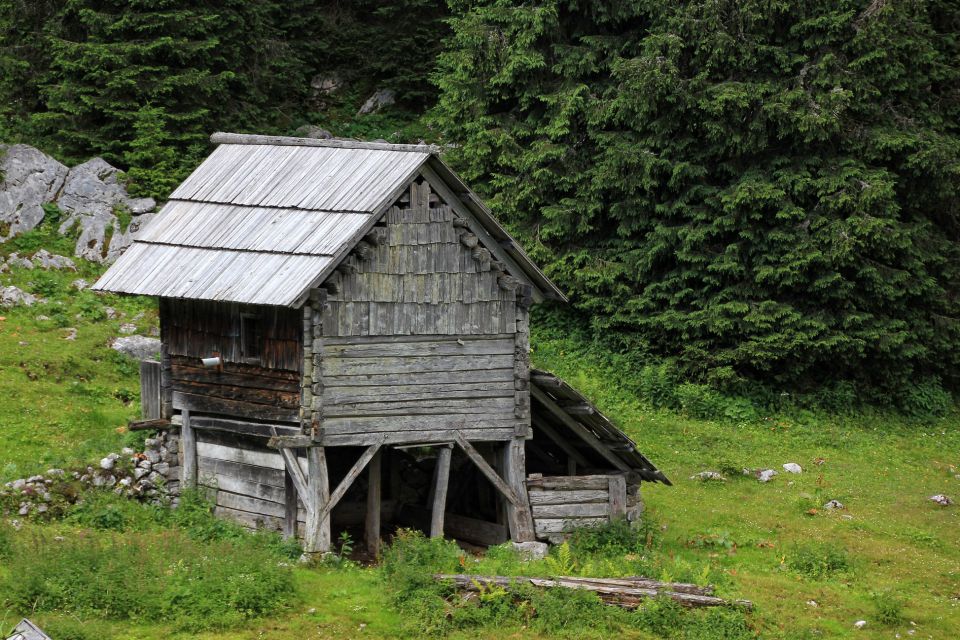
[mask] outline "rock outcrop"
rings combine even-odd
[[[130,357],[138,361],[154,357],[160,352],[161,343],[160,339],[138,335],[129,335],[113,339],[110,345],[113,349]]]
[[[132,241],[132,235],[145,223],[144,214],[155,208],[156,204],[152,198],[130,198],[119,178],[119,170],[100,158],[94,158],[71,169],[67,175],[57,204],[65,216],[60,228],[60,233],[66,233],[79,224],[80,234],[74,251],[77,256],[96,262],[113,261]],[[125,211],[132,218],[127,226],[123,225],[118,214]]]
[[[127,192],[118,169],[100,158],[94,158],[70,169],[33,147],[18,145],[0,145],[0,243],[37,227],[45,217],[44,204],[55,203],[64,215],[59,228],[61,235],[76,230],[80,233],[73,253],[78,257],[97,262],[112,262],[132,241],[134,236],[155,214],[156,202],[151,198],[131,198]],[[68,268],[49,265],[45,260],[41,268]],[[33,268],[23,263],[24,268]]]
[[[43,205],[54,201],[68,173],[68,168],[51,157],[28,145],[17,144],[13,145],[0,145],[0,243],[16,235],[33,229],[41,222],[44,216]]]

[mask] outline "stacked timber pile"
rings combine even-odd
[[[541,588],[562,588],[586,590],[597,594],[604,603],[630,609],[637,608],[644,600],[659,597],[667,597],[687,607],[733,606],[749,609],[753,607],[752,602],[745,600],[727,600],[714,596],[712,585],[703,587],[688,583],[663,582],[641,577],[621,578],[617,579],[609,578],[560,577],[554,578],[487,576],[461,574],[437,574],[433,577],[439,581],[450,581],[462,592],[479,592],[494,585],[509,590],[522,585],[530,585]]]

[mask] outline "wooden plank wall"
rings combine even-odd
[[[529,429],[529,366],[526,307],[518,299],[518,283],[468,229],[450,206],[439,201],[425,181],[411,184],[408,208],[392,207],[382,222],[324,285],[328,295],[320,318],[323,333],[314,342],[314,388],[313,419],[322,421],[322,441],[328,445],[363,444],[381,435],[386,443],[451,441],[457,432],[469,432],[469,439],[502,441],[525,435]]]
[[[141,408],[141,417],[146,420],[161,418],[161,363],[154,360],[142,360],[140,364]]]
[[[594,526],[608,522],[613,518],[628,517],[628,506],[638,500],[638,490],[634,494],[634,500],[628,499],[628,487],[625,474],[574,476],[544,476],[535,473],[527,477],[527,488],[535,525],[536,537],[554,542],[562,539],[576,528]]]
[[[222,370],[204,367],[198,358],[179,355],[170,355],[170,386],[172,391],[182,394],[189,400],[195,412],[217,413],[255,420],[292,422],[298,420],[300,401],[300,378],[299,373],[238,363],[225,363]]]
[[[282,458],[276,450],[267,449],[260,441],[215,431],[197,430],[198,484],[212,494],[217,515],[229,518],[251,528],[263,528],[282,532],[285,519],[285,476]],[[337,526],[363,523],[364,502],[342,502],[334,510],[332,517]],[[302,535],[306,512],[304,505],[298,499],[297,532]],[[392,518],[395,507],[393,501],[384,501],[384,518]],[[305,473],[307,468],[306,458],[302,455],[297,459]]]
[[[491,260],[489,251],[479,246],[476,237],[461,241],[461,236],[471,236],[461,227],[454,226],[454,213],[448,205],[434,208],[390,209],[386,214],[380,244],[368,250],[362,260],[350,259],[348,268],[335,275],[337,293],[331,293],[328,299],[329,309],[324,318],[324,334],[332,336],[403,335],[477,335],[516,332],[516,287],[514,281],[503,279],[503,274]]]
[[[198,358],[207,357],[218,351],[226,362],[253,364],[268,369],[299,372],[301,368],[302,328],[302,316],[299,310],[279,307],[259,306],[205,301],[160,299],[161,324],[164,328],[164,339],[169,354]],[[260,362],[245,361],[242,357],[240,342],[240,314],[250,314],[259,318],[262,334]]]
[[[300,404],[300,372],[302,365],[302,311],[290,309],[198,301],[162,299],[160,307],[163,338],[163,392],[165,399],[176,393],[183,394],[197,412],[217,413],[250,419],[288,422],[298,420]],[[249,313],[258,316],[262,334],[260,358],[251,362],[242,362],[240,347],[240,313]],[[224,363],[222,369],[204,367],[200,360],[216,352],[220,353]]]

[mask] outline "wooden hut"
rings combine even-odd
[[[398,522],[483,543],[555,538],[575,526],[638,513],[640,480],[668,482],[624,434],[558,378],[530,370],[528,315],[532,303],[565,298],[430,146],[274,137],[219,133],[211,137],[217,148],[173,193],[162,211],[96,284],[95,290],[160,297],[161,346],[155,419],[180,431],[181,483],[216,490],[217,511],[250,525],[274,527],[303,536],[308,553],[331,549],[331,528],[364,524],[368,545],[376,550],[382,521]]]

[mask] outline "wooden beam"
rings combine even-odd
[[[525,441],[519,438],[504,445],[503,450],[504,461],[503,466],[505,479],[518,498],[507,511],[507,519],[512,539],[517,542],[535,541],[535,531],[531,508],[526,486]]]
[[[617,474],[619,475],[611,475],[609,481],[609,507],[611,520],[626,517],[626,493],[627,489],[626,480],[626,476]]]
[[[186,488],[195,488],[197,483],[197,447],[196,434],[191,425],[190,412],[188,409],[181,409],[182,422],[181,427],[181,441],[180,445],[183,452],[182,479],[183,486]]]
[[[295,452],[290,449],[281,449],[280,452],[284,462],[285,472],[290,477],[294,487],[301,498],[305,506],[310,507],[312,499],[308,480],[301,467]]]
[[[347,139],[324,139],[232,133],[226,132],[215,132],[210,137],[210,143],[215,144],[237,144],[283,146],[302,146],[336,148],[418,152],[423,153],[438,153],[442,150],[435,145],[423,144],[400,144],[369,142]]]
[[[431,538],[442,537],[444,530],[444,515],[449,483],[449,477],[452,454],[452,446],[446,445],[439,448],[436,464],[434,471],[432,508],[429,534]]]
[[[147,419],[145,420],[141,420],[128,422],[127,428],[129,431],[150,430],[164,430],[169,429],[173,426],[170,420],[164,419]]]
[[[288,435],[286,436],[274,435],[267,441],[267,447],[280,450],[292,448],[305,448],[316,445],[310,435]]]
[[[468,221],[470,229],[493,254],[498,260],[506,265],[511,275],[529,284],[533,285],[539,299],[542,300],[544,296],[539,287],[534,284],[527,274],[519,265],[490,234],[477,219],[476,215],[462,197],[454,193],[434,169],[424,164],[420,169],[420,173],[432,185],[435,192],[455,210]]]
[[[318,446],[307,448],[309,489],[310,500],[308,510],[304,540],[304,548],[306,554],[325,553],[331,551],[331,535],[329,511],[323,510],[330,500],[328,468],[325,453],[325,448]]]
[[[161,418],[161,363],[153,360],[144,360],[140,362],[141,408],[142,418],[146,420]]]
[[[630,467],[605,444],[600,441],[597,437],[569,415],[554,401],[545,393],[534,385],[531,385],[531,393],[548,411],[599,453],[620,471],[629,471]]]
[[[380,448],[382,444],[376,443],[368,447],[349,471],[330,496],[322,508],[323,515],[327,516],[342,498],[353,483]]]
[[[368,465],[368,485],[366,505],[365,534],[365,539],[368,552],[375,557],[379,556],[381,521],[382,476],[382,464],[383,452],[378,450]]]
[[[543,434],[547,436],[563,450],[569,458],[573,459],[576,463],[586,467],[590,466],[589,461],[551,426],[544,421],[534,424],[534,429],[542,431]]]
[[[298,513],[298,491],[296,490],[293,478],[289,471],[286,471],[284,481],[284,499],[285,509],[284,513],[283,534],[284,539],[291,539],[295,537],[296,533]]]
[[[486,461],[482,456],[462,434],[457,434],[456,441],[463,451],[480,470],[501,494],[515,506],[520,503],[520,499],[514,491],[496,472]]]

